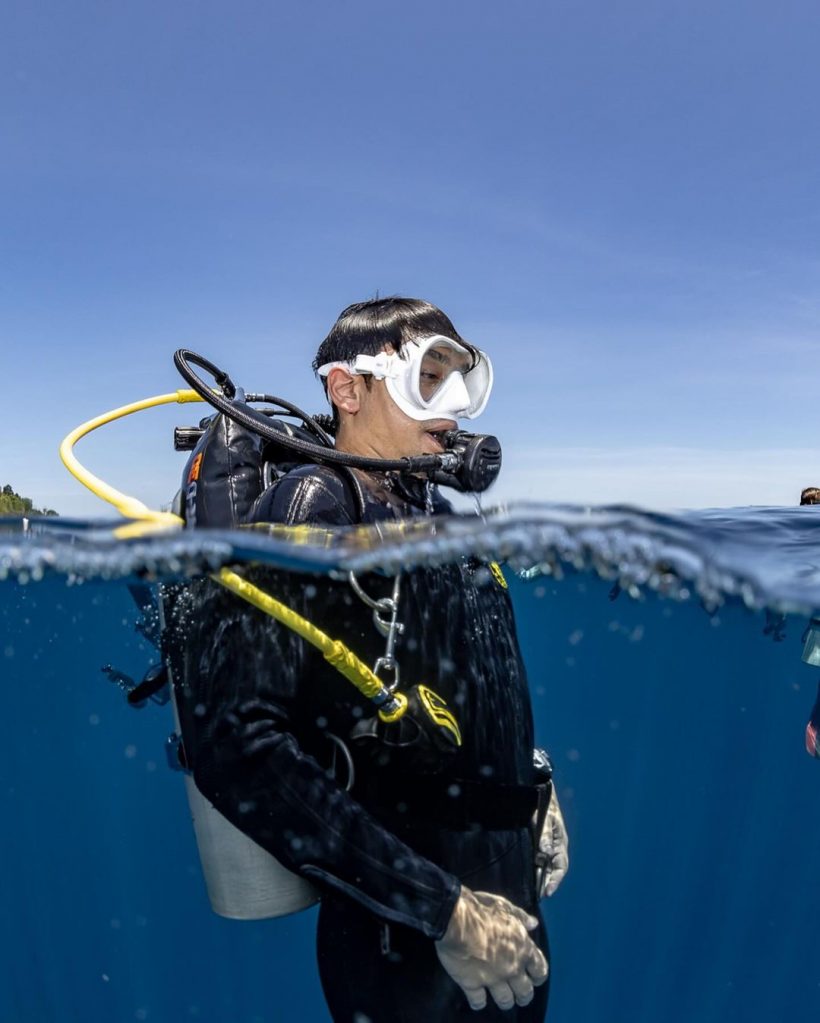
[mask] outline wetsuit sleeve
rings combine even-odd
[[[230,821],[288,867],[355,900],[380,917],[415,928],[434,940],[443,936],[460,891],[459,880],[414,851],[372,817],[303,747],[296,735],[304,731],[304,685],[309,685],[315,656],[298,637],[209,583],[205,583],[184,616],[189,623],[188,652],[196,650],[197,662],[186,664],[185,676],[193,681],[182,729],[197,787]],[[276,512],[281,523],[285,509],[290,523],[307,516],[312,523],[335,524],[344,516],[353,521],[344,490],[337,490],[332,479],[300,479],[276,485],[276,492],[257,502],[256,514]],[[291,585],[285,601],[308,616],[311,608],[303,604],[305,588]]]

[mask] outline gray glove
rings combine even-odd
[[[569,869],[568,836],[557,795],[553,785],[550,801],[538,841],[538,852],[536,856],[536,879],[538,899],[554,894]]]
[[[481,1010],[487,1005],[487,991],[500,1009],[528,1005],[534,996],[534,986],[544,983],[548,974],[547,960],[527,933],[537,928],[539,921],[503,897],[484,892],[474,892],[463,886],[443,939],[435,943],[437,955],[444,969],[463,991],[472,1009]]]

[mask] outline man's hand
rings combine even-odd
[[[568,835],[554,786],[549,805],[539,840],[539,850],[537,856],[537,871],[538,897],[551,896],[557,889],[569,869],[568,842]]]
[[[534,986],[544,983],[548,974],[548,964],[543,954],[527,933],[537,928],[539,921],[503,897],[484,892],[474,892],[463,886],[443,939],[435,943],[437,954],[444,969],[463,990],[472,1009],[479,1010],[487,1005],[487,991],[500,1009],[528,1005],[534,995]]]

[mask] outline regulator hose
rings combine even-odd
[[[430,474],[441,470],[452,471],[459,466],[459,457],[454,454],[415,456],[392,460],[365,457],[338,451],[334,448],[316,444],[285,434],[272,425],[265,414],[236,399],[237,389],[227,374],[205,358],[187,349],[178,349],[174,355],[174,364],[187,383],[206,401],[229,418],[266,439],[286,447],[318,463],[333,464],[380,472],[391,471]],[[307,423],[311,418],[295,406],[266,394],[266,400],[280,405]],[[190,362],[211,374],[223,394],[207,386],[191,367]]]

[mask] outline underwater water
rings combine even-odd
[[[753,1023],[814,1018],[820,999],[820,762],[806,754],[804,732],[816,695],[820,670],[801,662],[801,637],[820,600],[820,526],[817,509],[753,509],[660,516],[624,509],[584,509],[530,506],[378,537],[359,533],[327,548],[242,532],[177,534],[122,540],[97,523],[0,521],[0,662],[3,691],[0,855],[4,910],[0,919],[0,1021],[143,1021],[215,1023],[327,1020],[313,955],[314,910],[279,920],[247,923],[220,919],[209,910],[181,776],[167,767],[163,742],[173,726],[169,706],[133,709],[100,669],[107,663],[138,679],[157,654],[133,626],[138,615],[126,585],[136,578],[175,579],[238,561],[264,560],[302,573],[373,569],[445,561],[471,553],[505,562],[532,692],[537,740],[551,751],[571,844],[571,870],[557,894],[543,904],[552,944],[551,1023]]]

